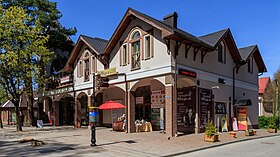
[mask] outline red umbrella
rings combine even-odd
[[[125,106],[117,102],[113,101],[109,101],[105,103],[100,106],[99,107],[100,110],[108,110],[117,109],[121,109],[125,108]]]
[[[117,102],[113,101],[109,101],[105,103],[100,106],[99,107],[100,110],[111,110],[112,122],[112,126],[113,124],[113,115],[112,110],[115,109],[121,109],[125,108],[125,106]]]

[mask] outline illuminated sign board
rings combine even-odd
[[[182,69],[178,69],[178,73],[181,75],[187,76],[195,78],[197,77],[196,73],[194,72]]]

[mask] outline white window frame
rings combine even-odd
[[[95,72],[95,67],[96,69],[95,65],[96,67],[95,61],[95,57],[93,56],[91,56],[91,73],[94,74]]]
[[[144,56],[145,60],[152,58],[152,41],[151,43],[152,39],[151,40],[152,36],[150,35],[145,35],[144,38]],[[150,52],[149,56],[147,55],[146,42],[146,38],[149,37],[149,42],[150,46],[149,51]]]
[[[129,38],[130,40],[130,50],[131,66],[131,70],[136,70],[141,69],[141,61],[143,56],[142,55],[142,50],[143,52],[142,46],[143,42],[142,44],[142,36],[143,38],[141,31],[138,29],[134,29]],[[136,68],[133,68],[133,49],[132,45],[136,42],[138,42],[139,40],[139,56],[140,54],[139,58],[140,58],[139,62],[140,66]],[[135,39],[132,39],[133,36],[135,32],[139,32],[140,35],[139,38]]]
[[[121,48],[122,50],[122,57],[121,55],[122,59],[121,57],[122,64],[120,65],[124,66],[128,64],[128,44],[123,44]],[[124,51],[124,47],[126,47],[126,52]],[[126,55],[126,59],[125,57]]]
[[[223,63],[223,64],[226,64],[226,47],[225,44],[223,42],[220,43],[221,44],[221,48],[222,48],[222,60],[221,61],[219,61],[219,52],[218,52],[218,62]],[[219,45],[218,48],[219,48]],[[218,51],[219,51],[219,50]]]

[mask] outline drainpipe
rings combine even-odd
[[[236,108],[234,106],[236,102],[235,95],[235,74],[237,74],[240,67],[248,62],[244,61],[246,60],[242,60],[237,63],[236,64],[233,68],[233,86],[232,101],[232,105],[229,105],[229,128],[231,128],[232,120],[231,110],[231,106],[233,106],[233,111],[234,115],[232,116],[236,116],[237,115],[236,112]]]
[[[125,86],[125,110],[126,120],[125,124],[126,128],[126,133],[128,133],[128,117],[129,119],[128,114],[128,96],[127,81],[127,77],[126,73],[120,73],[116,75],[120,76],[122,76],[120,75],[124,76]]]

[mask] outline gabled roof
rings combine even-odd
[[[96,38],[94,38],[84,35],[79,36],[88,44],[93,48],[95,49],[98,54],[102,54],[107,44],[108,44],[108,40],[103,39],[95,37]]]
[[[84,46],[82,45],[87,45],[90,49],[93,54],[94,52],[96,56],[103,54],[105,48],[108,42],[107,40],[99,38],[93,38],[88,36],[82,35],[81,34],[74,48],[71,53],[70,57],[69,57],[67,62],[64,68],[64,71],[72,71],[74,67],[74,63],[81,50],[81,48]]]
[[[263,94],[267,86],[270,81],[270,78],[268,77],[263,77],[265,78],[260,78],[258,79],[259,89],[258,93],[261,94]]]
[[[201,39],[205,41],[211,45],[211,46],[216,47],[217,45],[226,34],[229,29],[225,29],[223,30],[222,30],[215,32],[202,36],[198,37]]]
[[[4,108],[9,108],[14,107],[14,104],[9,100],[7,101],[3,104],[0,106]]]
[[[256,46],[257,45],[253,45],[251,46],[240,48],[239,49],[240,54],[243,60],[247,60],[250,56]]]
[[[242,61],[242,59],[239,52],[233,37],[231,32],[229,28],[215,32],[202,36],[198,37],[202,40],[203,40],[208,43],[216,49],[220,42],[224,40],[225,41],[227,46],[229,47],[230,53],[235,63],[238,63]]]
[[[253,46],[244,47],[239,49],[240,55],[241,55],[243,60],[248,61],[251,56],[253,55],[254,58],[257,64],[259,71],[259,73],[267,72],[267,70],[261,55],[257,45],[251,45]]]
[[[174,39],[180,39],[184,41],[184,42],[188,42],[201,46],[202,49],[209,50],[213,50],[213,47],[204,41],[178,28],[173,27],[167,24],[162,21],[158,20],[140,12],[135,10],[129,7],[125,14],[109,41],[109,42],[104,51],[104,54],[110,54],[113,49],[116,45],[127,27],[133,19],[137,18],[158,29],[161,30],[163,38]]]

